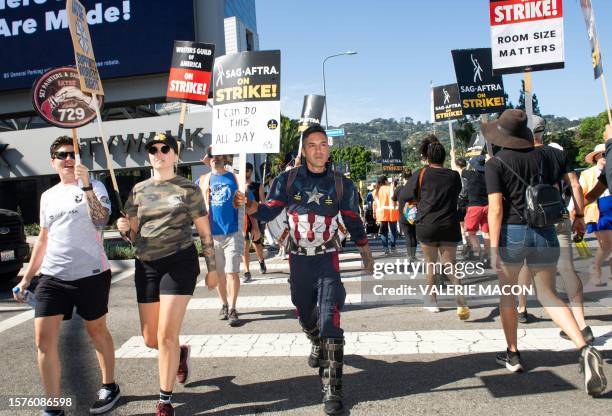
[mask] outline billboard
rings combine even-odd
[[[168,7],[168,2],[163,0],[109,0],[103,1],[81,0],[87,10],[87,19],[100,74],[103,79],[169,72],[174,39],[194,39],[194,0],[173,0],[172,7]],[[48,0],[39,0],[35,2],[0,1],[0,92],[31,88],[35,80],[48,69],[74,64],[74,55],[64,1]]]

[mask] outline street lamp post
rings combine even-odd
[[[326,91],[325,67],[326,62],[330,59],[336,57],[348,55],[354,55],[358,53],[355,51],[347,51],[345,52],[328,56],[323,60],[323,65],[322,63],[323,71],[323,82],[325,101],[325,114],[326,130],[329,130],[328,117],[328,101]],[[341,161],[339,161],[341,167]]]

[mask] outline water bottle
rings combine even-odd
[[[36,299],[34,293],[26,289],[23,295],[24,300],[33,308],[35,308],[36,304]],[[18,286],[13,288],[13,293],[18,294],[20,290]]]

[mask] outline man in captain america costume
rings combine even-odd
[[[373,270],[373,261],[364,226],[359,215],[358,194],[353,183],[331,169],[328,161],[330,153],[326,131],[319,125],[313,125],[303,132],[302,153],[306,160],[305,164],[283,173],[275,179],[265,203],[247,201],[247,212],[261,221],[270,221],[280,214],[285,207],[289,226],[290,280],[291,299],[297,310],[300,325],[313,345],[307,362],[311,367],[318,368],[322,383],[324,412],[330,415],[344,412],[342,400],[342,376],[344,339],[343,330],[340,326],[340,312],[344,304],[346,292],[340,278],[339,258],[335,236],[338,231],[340,216],[360,251],[366,272],[371,274]]]

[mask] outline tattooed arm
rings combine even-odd
[[[96,227],[102,227],[106,225],[110,217],[110,213],[108,209],[102,205],[93,191],[86,191],[85,194],[87,199],[89,210],[90,216],[93,223]]]
[[[214,245],[208,215],[194,219],[193,221],[201,240],[203,253],[206,263],[208,271],[206,278],[206,284],[209,289],[214,289],[217,285],[217,268],[214,250]]]
[[[103,206],[95,192],[93,190],[85,191],[91,220],[96,227],[102,227],[106,225],[109,219],[110,211],[107,207]],[[83,186],[87,187],[91,185],[89,179],[89,173],[86,167],[80,163],[75,166],[75,174],[81,181]]]

